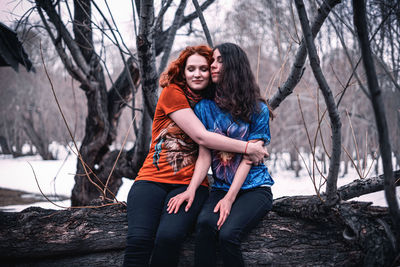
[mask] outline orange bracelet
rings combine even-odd
[[[247,154],[247,148],[250,141],[247,141],[245,148],[244,154]]]

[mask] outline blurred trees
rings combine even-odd
[[[146,156],[151,137],[151,125],[158,96],[158,77],[165,67],[178,29],[192,22],[198,15],[193,10],[186,13],[187,1],[181,0],[177,6],[171,1],[164,1],[156,4],[152,1],[132,1],[132,11],[136,44],[136,49],[127,47],[107,3],[102,10],[96,2],[88,0],[75,0],[72,4],[67,1],[51,1],[35,0],[35,7],[41,19],[41,23],[54,46],[68,74],[79,83],[79,87],[86,95],[88,113],[85,124],[84,136],[78,154],[79,158],[71,200],[73,206],[86,205],[100,195],[105,199],[112,201],[122,182],[121,177],[135,178]],[[125,107],[131,107],[132,120],[135,143],[130,150],[112,150],[111,146],[116,140],[121,114]],[[120,57],[119,65],[124,67],[115,80],[110,78],[109,71],[105,56],[107,43],[115,45]],[[212,4],[215,0],[207,0],[200,4],[203,10]],[[174,18],[172,23],[167,24],[167,19],[163,16],[169,11]],[[156,56],[163,54],[160,66],[156,66]]]
[[[42,51],[44,59],[50,67],[49,71],[52,76],[57,78],[53,81],[62,106],[66,107],[66,115],[68,120],[74,127],[76,137],[79,141],[83,135],[82,129],[85,113],[83,108],[85,104],[84,98],[74,88],[72,80],[66,74],[62,67],[56,59],[54,53],[54,49],[47,44],[45,36],[39,36],[37,30],[24,31],[28,28],[20,27],[18,32],[20,39],[24,40],[23,45],[35,67],[35,72],[28,72],[21,67],[18,73],[10,68],[0,68],[0,79],[2,83],[2,89],[0,93],[0,135],[3,142],[2,153],[18,156],[30,153],[39,153],[43,159],[53,159],[57,157],[57,150],[50,151],[50,143],[55,142],[66,146],[70,141],[64,124],[60,119],[60,115],[53,97],[48,80],[40,63],[40,54],[39,47],[41,42],[43,47]]]
[[[193,34],[198,38],[190,39],[192,43],[206,42],[192,23],[197,16],[185,1],[166,1],[148,6],[147,11],[140,1],[135,1],[134,9],[137,28],[132,30],[137,38],[137,48],[127,47],[112,19],[99,12],[105,12],[92,2],[76,1],[74,8],[62,1],[53,6],[37,1],[44,18],[48,28],[44,36],[43,28],[37,29],[42,39],[52,33],[56,47],[48,41],[42,41],[44,51],[51,51],[55,47],[60,51],[64,50],[67,59],[83,60],[73,54],[79,50],[86,62],[94,62],[89,56],[98,58],[97,66],[103,74],[99,78],[104,89],[102,98],[113,99],[104,114],[116,114],[114,118],[109,117],[108,136],[101,143],[97,152],[87,152],[93,158],[87,162],[93,172],[98,176],[108,176],[119,151],[112,151],[110,145],[120,146],[132,120],[135,116],[133,129],[129,134],[129,140],[136,141],[132,149],[121,154],[115,176],[134,177],[141,165],[149,138],[152,111],[158,94],[157,78],[171,50],[178,29],[187,34]],[[323,71],[336,99],[342,123],[343,166],[342,175],[346,175],[348,167],[356,167],[362,178],[366,176],[370,167],[366,163],[368,159],[379,157],[376,129],[366,87],[366,82],[352,19],[352,6],[348,0],[335,7],[316,37],[316,43]],[[236,2],[223,20],[227,22],[213,28],[210,20],[214,42],[231,41],[239,44],[246,50],[250,58],[259,83],[266,97],[271,98],[287,79],[301,40],[302,34],[295,6],[291,1],[278,2],[249,0]],[[296,86],[296,94],[290,94],[275,111],[278,117],[271,125],[274,142],[269,149],[278,156],[285,152],[290,156],[286,166],[298,175],[303,162],[311,166],[310,158],[302,158],[299,153],[313,153],[320,172],[326,175],[330,149],[330,124],[326,117],[324,102],[309,68],[305,67],[300,81]],[[394,1],[372,1],[367,1],[367,13],[372,47],[375,57],[379,81],[383,92],[393,152],[400,166],[400,139],[399,34],[399,4]],[[20,88],[26,87],[25,83],[17,86],[24,79],[31,81],[27,85],[42,89],[23,89],[21,97],[15,88],[1,92],[10,96],[1,99],[4,112],[2,134],[17,152],[28,139],[23,129],[23,115],[14,118],[14,114],[32,114],[37,136],[49,136],[48,140],[70,140],[53,103],[47,79],[39,68],[35,78],[30,78],[16,79],[6,73],[2,79],[12,86]],[[88,90],[72,90],[73,83],[77,88],[85,79],[67,65],[66,70],[61,71],[69,61],[64,59],[64,65],[55,60],[54,50],[44,57],[50,66],[50,76],[64,108],[70,124],[77,123],[76,132],[77,140],[89,144],[91,140],[83,140],[84,136],[89,137],[91,132],[100,132],[94,128],[84,128],[84,121],[86,100],[82,98],[84,92],[88,98]],[[57,17],[66,25],[73,42],[82,43],[79,49],[73,49],[70,56],[68,42],[58,30]],[[141,84],[147,86],[131,88],[133,80],[124,74],[131,66],[141,73]],[[305,2],[310,15],[317,15],[320,1]],[[31,41],[31,50],[36,62],[40,63],[38,43]],[[90,6],[92,22],[85,21],[89,14],[84,5]],[[125,94],[118,93],[114,84],[124,87]],[[78,164],[78,175],[85,174],[84,168]],[[76,20],[75,28],[69,26],[68,21]],[[203,8],[208,6],[214,1],[203,1]],[[92,122],[94,116],[88,116],[86,126]],[[147,18],[138,20],[140,13],[147,14]],[[35,111],[30,113],[12,110],[21,109]],[[91,42],[90,49],[84,49],[86,42]],[[173,21],[180,22],[178,27],[173,27]],[[215,8],[215,12],[222,6],[217,2]],[[81,8],[80,15],[72,13]],[[83,68],[77,60],[76,68]],[[40,121],[54,123],[42,125]],[[87,63],[82,63],[90,68],[95,68]],[[41,114],[45,111],[50,111],[48,115]],[[96,106],[89,101],[89,107]],[[156,65],[162,60],[161,67]],[[163,17],[168,13],[169,19]],[[188,10],[182,13],[179,9]]]
[[[376,158],[379,154],[376,130],[372,109],[366,89],[366,80],[360,58],[360,53],[352,20],[353,13],[350,1],[344,1],[333,10],[328,20],[322,27],[316,39],[318,51],[324,73],[337,100],[342,123],[342,144],[357,165],[361,168],[367,158]],[[292,1],[237,1],[226,18],[227,23],[226,32],[230,39],[244,47],[250,56],[254,71],[258,74],[260,87],[265,90],[265,95],[269,98],[288,76],[289,68],[294,60],[294,56],[302,34],[295,7]],[[379,81],[384,95],[386,112],[388,119],[394,154],[397,160],[396,166],[400,166],[399,150],[400,142],[400,89],[399,85],[400,33],[400,7],[397,1],[367,1],[367,13],[372,47],[375,57]],[[287,97],[276,110],[277,118],[272,124],[271,128],[274,141],[271,146],[272,151],[287,152],[291,155],[288,166],[296,172],[299,164],[296,149],[305,152],[310,152],[297,98],[297,93],[300,98],[306,124],[313,140],[317,128],[322,127],[322,134],[318,134],[317,146],[329,150],[330,145],[329,136],[330,126],[328,120],[322,120],[322,125],[317,124],[325,109],[325,105],[311,72],[306,68],[294,94]],[[305,4],[310,14],[315,14],[321,1],[310,1]],[[348,165],[353,166],[347,154],[342,152],[342,158],[345,162],[344,176]]]
[[[337,200],[324,202],[324,196],[318,191],[327,181],[332,168],[328,170],[326,162],[332,161],[332,151],[338,148],[331,142],[332,125],[322,93],[306,60],[311,48],[316,45],[317,62],[332,92],[341,122],[341,157],[344,162],[343,176],[349,166],[356,168],[360,177],[365,178],[370,170],[367,161],[380,156],[378,135],[365,73],[353,20],[354,15],[352,2],[331,0],[306,2],[305,10],[310,18],[319,18],[321,29],[316,26],[314,43],[309,37],[306,51],[302,37],[307,25],[300,27],[299,6],[305,6],[302,2],[283,1],[237,0],[225,18],[225,22],[213,30],[214,44],[229,41],[237,43],[247,51],[264,95],[273,101],[277,119],[271,123],[273,141],[270,146],[275,158],[279,155],[290,155],[287,166],[298,176],[301,165],[306,166],[315,184],[318,197],[292,202],[285,209],[307,219],[318,220],[325,215],[345,226],[347,238],[358,239],[367,255],[380,255],[374,262],[381,263],[388,260],[380,249],[363,242],[383,235],[382,229],[392,238],[391,225],[383,221],[375,224],[373,233],[363,231],[362,212],[353,208],[347,209]],[[65,70],[79,85],[81,94],[85,93],[87,109],[85,126],[76,127],[83,132],[77,139],[81,143],[72,199],[72,205],[84,205],[101,195],[110,201],[119,188],[122,177],[134,178],[146,155],[150,139],[151,121],[158,95],[158,78],[169,58],[178,29],[187,25],[186,34],[198,33],[191,23],[198,15],[192,10],[188,10],[188,1],[163,0],[157,5],[153,1],[135,0],[132,9],[136,47],[127,47],[113,19],[104,15],[94,1],[76,0],[70,6],[68,1],[51,1],[35,0],[36,9],[41,18],[41,33],[49,37]],[[397,167],[400,163],[400,37],[400,4],[394,0],[381,1],[366,0],[367,29],[389,129],[389,136]],[[18,84],[18,79],[2,71],[2,80],[11,84],[4,94],[2,115],[4,114],[2,135],[13,142],[13,146],[18,152],[27,137],[26,132],[36,132],[38,136],[49,136],[67,140],[65,127],[60,133],[47,126],[56,112],[46,113],[49,91],[39,95],[34,89],[47,86],[37,82],[37,76],[44,82],[46,78],[42,73],[32,78],[28,74],[24,83]],[[117,139],[122,113],[126,106],[134,122],[127,118],[127,125],[133,125],[134,147],[120,151],[112,149]],[[383,189],[383,177],[378,177],[371,183],[349,185],[352,197]],[[60,78],[60,70],[53,66],[51,76],[56,90],[69,87]],[[111,72],[105,56],[107,45],[115,46],[114,68]],[[62,93],[70,90],[60,90],[58,99],[73,98]],[[202,2],[203,10],[215,1],[207,0]],[[29,131],[22,132],[34,120]],[[328,18],[324,18],[322,12],[329,12]],[[71,102],[65,102],[71,111]],[[166,20],[167,12],[171,17]]]

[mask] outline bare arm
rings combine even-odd
[[[186,213],[190,208],[193,202],[197,188],[199,187],[203,180],[206,176],[211,164],[211,154],[209,150],[204,146],[200,146],[199,151],[199,155],[196,161],[194,172],[190,183],[187,189],[183,192],[177,195],[169,200],[167,209],[168,213],[177,213],[181,205],[182,205],[186,200],[187,204],[185,208]]]
[[[234,202],[252,166],[249,164],[247,159],[243,158],[239,165],[234,177],[233,181],[227,193],[217,204],[214,209],[215,213],[219,211],[220,215],[217,224],[218,230],[219,230],[228,217],[230,213],[232,205]]]
[[[208,148],[222,151],[238,153],[242,154],[246,151],[253,163],[258,163],[262,161],[264,157],[268,157],[268,151],[262,147],[262,142],[252,143],[248,143],[245,141],[238,140],[208,131],[190,108],[186,108],[172,112],[169,116],[183,131],[197,143]]]

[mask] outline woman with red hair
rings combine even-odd
[[[161,75],[160,84],[163,89],[158,101],[153,121],[151,147],[143,165],[138,174],[128,196],[128,229],[127,242],[124,260],[124,266],[177,266],[180,248],[188,232],[193,229],[199,212],[208,195],[207,170],[197,174],[204,178],[189,185],[193,175],[198,152],[198,145],[222,151],[241,153],[247,152],[253,163],[259,163],[267,153],[260,143],[248,143],[208,131],[194,113],[192,109],[197,102],[204,98],[212,98],[214,90],[210,80],[210,66],[213,60],[211,48],[205,46],[192,46],[183,50],[177,59],[170,64],[165,72]],[[171,214],[167,210],[167,205],[170,199],[180,193],[192,190],[196,193],[194,199],[189,199],[186,206]],[[205,168],[195,167],[202,170]]]

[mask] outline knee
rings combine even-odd
[[[196,227],[196,231],[197,233],[208,232],[215,232],[216,234],[217,229],[215,220],[209,216],[199,216],[197,222]]]
[[[235,229],[228,227],[222,227],[219,233],[219,243],[222,245],[226,244],[230,244],[239,245],[240,243],[241,232],[239,229]]]
[[[155,242],[156,246],[159,245],[166,245],[179,244],[183,242],[185,238],[186,234],[178,229],[177,228],[175,232],[174,229],[164,230],[160,230],[160,228],[157,234]]]
[[[129,248],[138,249],[142,249],[151,248],[153,244],[154,241],[153,238],[147,236],[129,235],[128,234],[126,241],[126,245],[129,250]]]

